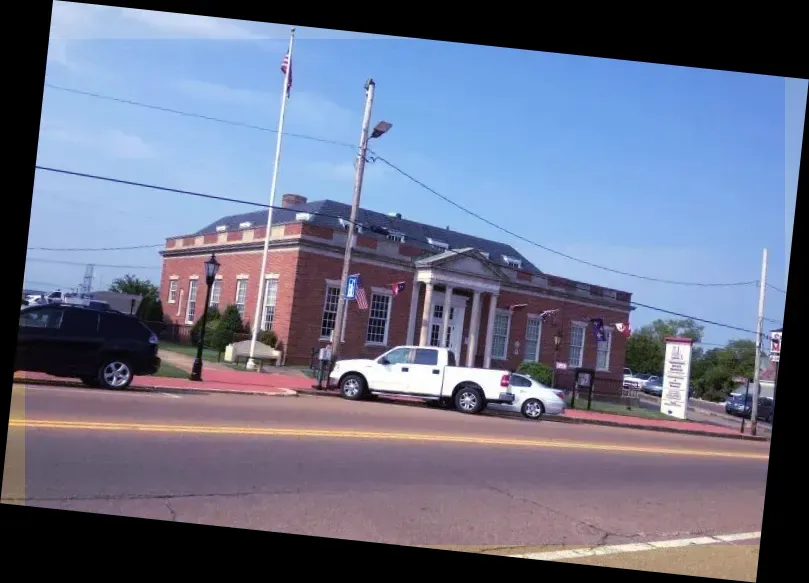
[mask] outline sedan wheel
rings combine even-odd
[[[524,416],[530,419],[539,419],[544,413],[544,407],[542,403],[537,399],[531,399],[526,400],[522,406],[521,412]]]

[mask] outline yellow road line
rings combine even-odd
[[[389,432],[380,432],[322,429],[276,428],[221,426],[174,425],[131,423],[120,422],[116,423],[21,419],[11,419],[8,427],[113,431],[123,432],[127,431],[161,433],[204,434],[282,437],[302,437],[336,439],[356,439],[434,442],[443,443],[587,450],[621,453],[633,453],[733,458],[742,459],[767,460],[769,455],[760,453],[647,447],[631,446],[557,440],[535,440],[498,437]]]

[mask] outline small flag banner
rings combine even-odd
[[[540,319],[544,322],[549,316],[553,315],[558,312],[559,312],[559,309],[553,309],[551,310],[546,310],[540,313],[539,315]]]
[[[623,334],[626,336],[630,336],[631,332],[631,328],[629,324],[619,323],[615,323],[614,326],[618,332]]]
[[[356,300],[358,308],[363,311],[368,309],[368,303],[366,294],[360,277],[358,277],[357,282]]]
[[[394,299],[398,296],[398,294],[405,290],[406,286],[406,282],[400,281],[390,285]]]
[[[604,324],[603,319],[599,318],[595,318],[590,320],[595,337],[598,342],[606,342],[607,338],[604,329]]]
[[[281,71],[286,77],[287,73],[287,69],[289,69],[288,80],[286,90],[287,97],[289,97],[291,89],[293,77],[292,72],[292,68],[289,53],[287,52],[284,57],[282,61],[281,67]]]

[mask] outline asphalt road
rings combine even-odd
[[[767,467],[768,444],[764,443],[490,417],[379,402],[352,403],[333,398],[311,397],[293,398],[115,392],[51,387],[14,387],[3,491],[4,500],[29,505],[410,545],[506,547],[615,544],[702,535],[760,531]]]
[[[724,405],[725,404],[694,400],[689,403],[688,412],[688,419],[696,422],[713,424],[725,427],[740,429],[742,418],[725,414]],[[660,398],[651,395],[643,394],[640,397],[641,407],[655,410],[659,410],[660,406]],[[770,437],[772,432],[772,425],[760,419],[757,424],[757,435],[766,437]],[[745,420],[745,427],[749,428],[750,420]]]

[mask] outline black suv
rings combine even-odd
[[[157,336],[145,325],[134,316],[111,310],[101,310],[86,306],[63,304],[48,304],[22,307],[20,314],[15,364],[15,370],[38,372],[60,377],[78,378],[88,385],[119,389],[128,387],[135,376],[155,374],[160,366]]]

